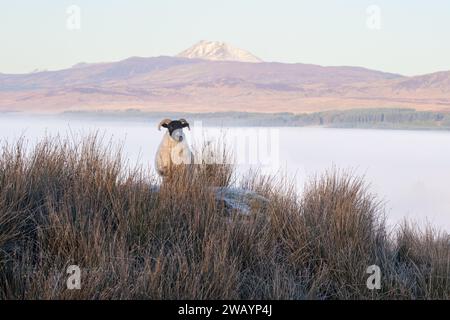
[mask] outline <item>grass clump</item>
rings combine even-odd
[[[94,136],[77,143],[62,139],[45,139],[28,152],[22,143],[3,145],[0,157],[0,299],[448,299],[450,291],[449,276],[450,243],[448,235],[429,230],[422,232],[405,224],[394,236],[387,233],[381,204],[367,191],[362,180],[351,175],[334,171],[311,181],[302,196],[298,196],[290,184],[279,179],[270,179],[254,174],[237,183],[230,165],[199,164],[194,173],[182,170],[158,189],[154,188],[157,178],[142,168],[128,168],[123,160],[119,150],[105,146]],[[256,192],[270,201],[264,210],[255,210],[251,216],[231,215],[216,198],[211,186],[232,187],[237,185]],[[69,265],[78,265],[81,269],[81,290],[68,290],[66,269]],[[381,290],[368,290],[366,268],[374,264],[381,268]],[[215,157],[228,157],[221,150]]]

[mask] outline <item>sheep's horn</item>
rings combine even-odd
[[[162,125],[165,124],[167,124],[171,122],[172,120],[167,118],[165,119],[164,119],[160,122],[158,126],[158,130],[160,130]]]
[[[186,119],[181,118],[181,119],[178,120],[190,130],[190,128],[189,124]]]

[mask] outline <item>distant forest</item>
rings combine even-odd
[[[200,113],[148,112],[135,109],[130,109],[123,111],[72,111],[62,113],[58,116],[65,118],[75,118],[103,120],[134,121],[157,121],[163,118],[185,118],[192,122],[197,121],[202,121],[204,126],[289,126],[293,127],[316,126],[335,128],[362,128],[395,129],[450,130],[450,112],[418,111],[411,109],[395,109],[376,108],[372,109],[356,109],[341,111],[330,111],[298,114],[290,113],[258,113],[236,112]]]

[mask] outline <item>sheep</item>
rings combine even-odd
[[[158,131],[163,127],[168,129],[163,138],[156,153],[155,166],[157,173],[164,178],[169,176],[173,170],[174,167],[178,165],[189,165],[194,163],[193,155],[186,140],[183,130],[186,126],[190,130],[189,123],[184,119],[175,120],[165,119],[158,124]]]

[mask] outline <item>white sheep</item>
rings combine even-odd
[[[186,126],[190,131],[189,123],[184,119],[175,120],[165,119],[158,124],[158,131],[163,127],[168,129],[161,142],[157,151],[155,162],[157,173],[163,177],[169,176],[174,166],[181,165],[186,165],[193,164],[193,155],[186,140],[183,130]]]

